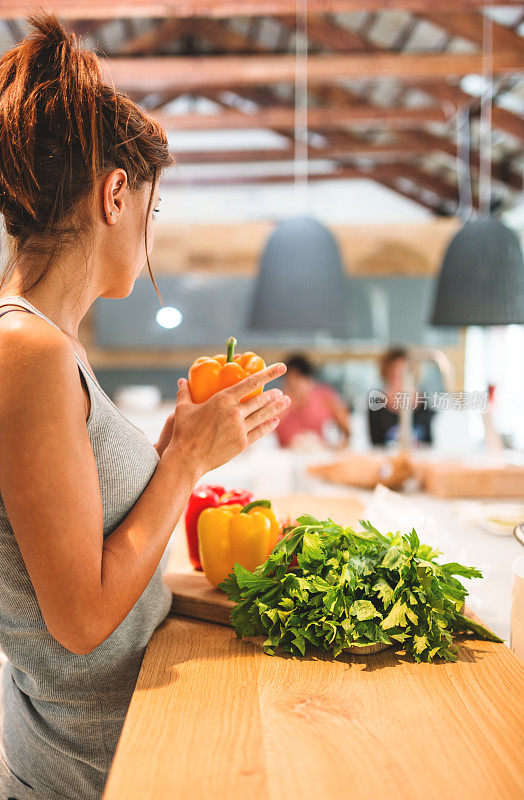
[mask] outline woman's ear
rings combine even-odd
[[[128,183],[126,171],[120,168],[110,172],[103,181],[102,191],[103,211],[107,224],[112,225],[116,224],[120,217],[124,207],[125,197],[125,193],[128,188]]]

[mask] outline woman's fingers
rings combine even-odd
[[[242,402],[240,408],[245,418],[249,417],[251,414],[269,403],[279,399],[283,396],[283,392],[279,389],[272,389],[256,395],[248,400]]]
[[[177,403],[186,402],[192,402],[192,400],[187,379],[181,378],[178,380]]]
[[[247,437],[249,445],[272,432],[279,424],[279,419],[276,417],[272,417],[272,418],[248,432]]]
[[[258,372],[248,377],[228,388],[223,390],[231,399],[239,401],[243,398],[262,387],[267,383],[279,377],[285,373],[287,369],[285,364],[281,363],[277,363]]]
[[[245,423],[249,431],[250,430],[257,427],[269,419],[276,417],[284,411],[289,405],[291,401],[289,397],[285,395],[281,395],[281,396],[265,404],[246,418]]]

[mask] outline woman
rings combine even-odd
[[[241,397],[286,372],[279,363],[198,405],[192,404],[186,380],[180,380],[177,410],[167,421],[155,448],[115,407],[97,383],[77,335],[79,323],[97,297],[127,297],[148,255],[153,238],[152,211],[158,204],[158,175],[171,161],[165,132],[129,99],[103,83],[95,54],[81,50],[53,16],[32,19],[33,33],[0,59],[0,207],[13,248],[0,295],[0,646],[8,658],[3,677],[3,727],[0,754],[0,797],[21,800],[95,799],[101,795],[148,639],[169,611],[170,599],[157,565],[194,485],[205,474],[278,426],[278,415],[290,401],[274,389],[241,404]]]
[[[330,423],[336,427],[341,437],[340,447],[346,447],[350,434],[350,418],[349,413],[342,399],[332,387],[318,382],[314,377],[314,367],[304,355],[296,354],[286,358],[287,371],[284,388],[286,394],[291,398],[292,406],[282,417],[277,433],[278,440],[282,447],[292,447],[311,435],[322,442],[326,437],[326,427]]]
[[[403,399],[404,371],[406,367],[408,354],[406,349],[402,347],[392,347],[384,353],[380,361],[379,369],[383,384],[383,390],[387,400],[386,405],[380,408],[370,408],[368,412],[369,429],[371,441],[375,445],[385,445],[398,439],[400,427],[400,417],[399,410],[404,402],[410,398]],[[424,404],[420,403],[413,408],[413,433],[418,442],[432,443],[431,426],[431,420],[435,412],[431,409],[426,408]]]

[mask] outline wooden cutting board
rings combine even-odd
[[[476,466],[452,461],[439,463],[419,463],[416,468],[425,491],[437,496],[448,498],[468,497],[475,498],[524,498],[524,467],[516,465],[504,464],[497,466],[482,465]]]
[[[194,570],[188,558],[185,529],[182,521],[176,529],[164,580],[173,593],[172,613],[227,625],[231,624],[229,615],[233,604],[221,591],[214,588],[201,572]],[[357,525],[364,507],[360,500],[353,496],[336,495],[323,497],[300,494],[294,494],[272,498],[272,503],[279,520],[293,520],[302,514],[307,513],[322,519],[329,517],[345,525]]]
[[[204,574],[193,569],[188,559],[184,527],[180,526],[175,533],[175,542],[164,578],[173,595],[171,614],[178,615],[231,626],[230,612],[234,605],[223,592],[213,587],[207,580]],[[273,505],[280,519],[293,519],[303,513],[308,513],[322,519],[329,517],[345,525],[357,525],[359,517],[363,510],[362,502],[353,497],[312,497],[308,495],[293,495],[273,499]],[[367,647],[351,648],[363,656],[386,649],[384,645],[371,645]]]

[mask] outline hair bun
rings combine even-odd
[[[46,13],[28,17],[34,31],[0,59],[0,150],[4,163],[0,165],[0,185],[5,183],[5,173],[11,175],[12,199],[20,208],[21,219],[38,227],[45,216],[38,212],[42,199],[42,190],[49,170],[54,168],[53,160],[62,151],[62,168],[70,170],[79,150],[84,163],[96,172],[98,165],[98,154],[96,128],[99,115],[100,89],[103,84],[98,60],[95,54],[80,48],[74,33],[68,33],[55,15]],[[47,197],[49,202],[55,202],[54,198]]]
[[[127,97],[104,82],[99,61],[95,53],[80,46],[74,33],[68,32],[54,14],[44,13],[29,17],[32,30],[21,42],[0,57],[0,211],[4,216],[7,232],[16,239],[18,252],[26,246],[34,252],[55,251],[68,243],[77,242],[82,225],[87,225],[90,217],[81,201],[86,198],[103,172],[119,167],[126,171],[129,184],[134,188],[146,181],[155,182],[157,171],[172,163],[165,130]]]

